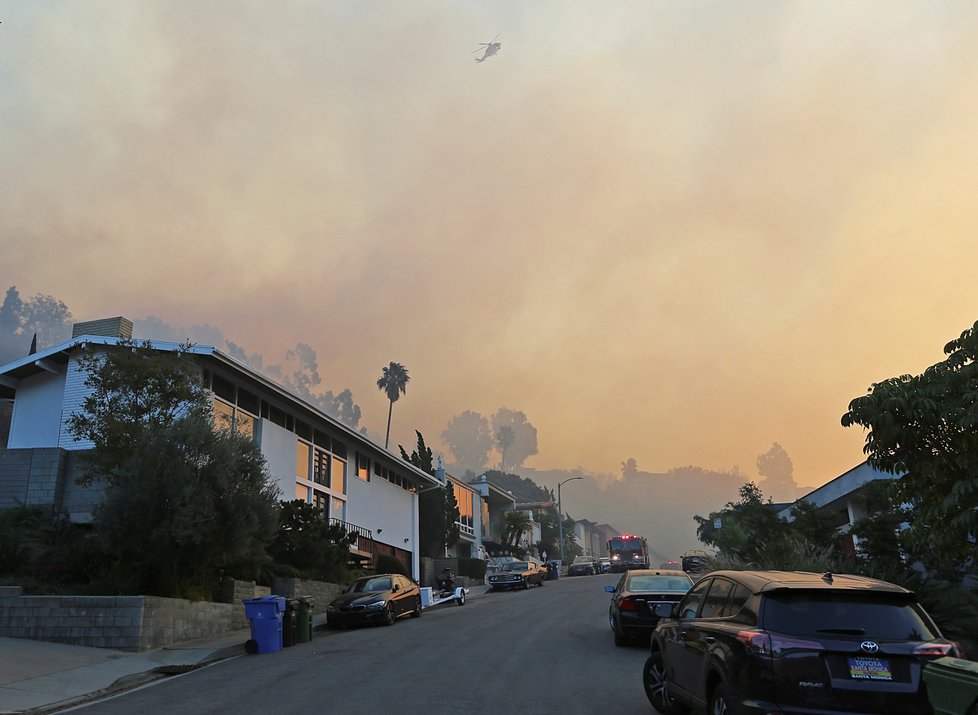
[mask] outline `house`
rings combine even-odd
[[[863,504],[861,493],[869,483],[897,479],[903,476],[882,472],[870,466],[867,462],[863,462],[802,497],[792,504],[782,506],[778,511],[778,515],[789,522],[794,520],[790,510],[797,504],[803,502],[812,503],[821,510],[834,514],[837,530],[847,535],[852,524],[869,515]],[[857,550],[859,544],[854,542],[855,537],[850,535],[844,543],[847,552],[852,553]]]
[[[419,523],[417,491],[440,483],[435,478],[294,395],[261,374],[214,347],[197,345],[188,349],[211,396],[215,417],[255,440],[265,458],[272,481],[280,491],[282,499],[300,499],[320,507],[328,519],[359,535],[353,552],[368,560],[384,552],[401,560],[416,579],[419,575]],[[0,367],[0,399],[14,400],[6,448],[0,450],[0,510],[24,504],[66,514],[73,523],[89,522],[102,494],[102,486],[81,487],[75,482],[81,471],[77,456],[93,445],[76,439],[67,429],[67,419],[81,408],[88,392],[80,359],[83,355],[116,349],[132,335],[132,323],[121,317],[75,324],[71,339]],[[152,349],[172,353],[181,347],[175,343],[153,341]]]
[[[595,522],[585,519],[580,519],[575,521],[574,533],[576,542],[580,545],[583,550],[583,555],[592,556],[596,558],[607,552],[607,540],[602,547],[602,534]]]
[[[503,531],[503,514],[516,509],[516,500],[513,494],[496,486],[489,481],[487,476],[483,474],[467,484],[479,497],[480,503],[479,507],[480,515],[479,523],[481,532],[479,542],[490,556],[496,556],[501,555],[505,538]]]

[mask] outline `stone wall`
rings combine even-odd
[[[232,605],[143,596],[23,596],[15,586],[0,590],[0,636],[58,642],[128,651],[139,651],[162,647],[173,643],[220,635],[232,630]]]
[[[138,650],[146,650],[158,648],[175,643],[222,635],[235,629],[233,622],[234,607],[230,604],[206,602],[195,602],[179,599],[143,596],[142,625]]]
[[[226,577],[220,580],[218,591],[217,601],[223,604],[229,604],[233,606],[231,620],[232,629],[248,628],[250,624],[245,615],[243,600],[262,597],[271,595],[271,589],[266,586],[257,585],[255,581],[242,581]]]
[[[328,605],[342,590],[344,586],[332,583],[279,577],[274,579],[272,590],[277,595],[292,598],[303,596],[311,596],[316,600],[313,609],[313,613],[324,613]]]

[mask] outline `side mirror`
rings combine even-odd
[[[672,618],[674,615],[675,604],[666,602],[662,602],[654,605],[652,609],[653,614],[659,618]]]
[[[609,593],[614,593],[616,590],[615,586],[611,585],[606,585],[604,590]]]

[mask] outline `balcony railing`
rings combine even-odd
[[[334,518],[329,518],[329,524],[333,526],[340,526],[349,533],[356,533],[361,538],[372,540],[372,531],[363,527]]]

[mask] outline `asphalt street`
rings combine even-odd
[[[175,712],[185,715],[212,713],[427,713],[431,715],[545,712],[592,714],[613,709],[616,713],[649,715],[651,709],[642,690],[641,673],[646,654],[646,646],[616,647],[606,618],[610,598],[603,586],[617,582],[618,574],[548,580],[542,588],[489,594],[469,600],[464,606],[447,605],[425,612],[421,619],[402,618],[392,627],[377,626],[331,632],[316,632],[312,641],[273,654],[242,656],[75,709],[88,715]]]

